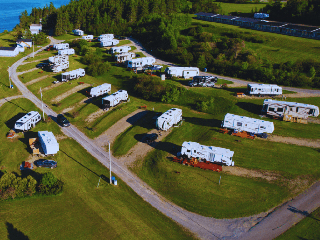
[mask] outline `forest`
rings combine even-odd
[[[123,0],[119,1],[111,0],[73,0],[67,5],[57,9],[51,4],[43,8],[33,8],[30,16],[26,11],[20,16],[20,23],[15,30],[22,32],[32,23],[39,23],[41,18],[45,29],[52,32],[57,36],[69,33],[72,29],[79,28],[90,34],[99,35],[105,33],[112,33],[119,35],[131,36],[137,39],[150,51],[157,57],[185,66],[197,66],[201,69],[206,68],[213,73],[231,76],[266,83],[272,83],[289,86],[320,88],[320,63],[318,59],[302,59],[284,62],[271,62],[261,57],[252,49],[247,47],[245,43],[263,43],[269,40],[259,34],[228,31],[217,33],[214,26],[206,24],[192,24],[191,13],[204,12],[219,12],[219,4],[210,0],[195,0],[191,2],[184,0]],[[288,0],[286,4],[281,4],[277,1],[272,1],[265,7],[264,11],[269,12],[271,18],[284,17],[291,20],[299,21],[308,15],[309,22],[313,23],[320,15],[316,15],[317,10],[319,13],[320,0]],[[92,67],[92,72],[96,71]]]

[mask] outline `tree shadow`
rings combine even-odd
[[[215,119],[206,119],[194,117],[183,117],[184,121],[195,125],[198,125],[212,127],[221,127],[221,120]]]
[[[6,222],[6,226],[8,233],[8,239],[13,240],[29,240],[29,237],[22,232],[20,231],[16,228],[14,228],[13,224],[12,224],[8,222]]]
[[[36,138],[38,137],[38,133],[36,132],[30,131],[26,131],[28,132],[24,132],[24,136],[23,138],[19,138],[19,141],[23,143],[26,147],[25,149],[31,154],[32,154],[32,150],[29,145],[29,138]]]
[[[261,107],[261,105],[249,102],[240,102],[236,103],[236,105],[246,111],[256,114],[261,114],[262,105]]]

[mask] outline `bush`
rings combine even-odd
[[[43,175],[38,188],[40,193],[47,195],[55,195],[60,193],[61,191],[62,193],[64,183],[60,180],[59,180],[50,172],[48,172]]]

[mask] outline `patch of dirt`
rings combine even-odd
[[[59,82],[55,84],[53,83],[49,86],[42,89],[43,93],[45,91],[47,91],[56,87],[61,86],[59,85],[63,84],[63,82]],[[40,89],[39,92],[37,93],[40,93]]]
[[[31,61],[25,61],[19,65],[24,65],[29,63],[38,62],[46,60],[48,60],[48,58],[42,58],[44,59],[40,59]]]
[[[239,167],[231,166],[223,166],[223,172],[225,172],[232,175],[244,177],[256,178],[260,178],[265,179],[268,181],[272,181],[277,180],[280,176],[279,174],[272,172],[268,171],[256,170],[252,170]]]
[[[60,140],[66,139],[69,138],[65,135],[56,135],[55,137],[57,141]]]
[[[108,111],[102,110],[104,109],[100,109],[95,112],[89,115],[85,120],[85,122],[89,122],[88,123],[92,122],[96,119],[103,115],[103,114],[107,112]]]
[[[318,139],[308,139],[300,138],[286,137],[274,135],[269,135],[267,139],[257,138],[256,139],[264,140],[268,141],[285,143],[288,144],[292,144],[296,145],[309,147],[316,148],[320,148],[320,140]]]
[[[13,96],[1,99],[0,100],[0,108],[4,103],[8,102],[13,99],[22,98],[25,96],[21,95],[16,95],[18,96]]]
[[[91,85],[86,83],[84,84],[79,85],[68,91],[62,94],[51,100],[51,102],[60,102],[60,101],[74,93],[79,91],[90,86]]]
[[[17,75],[19,75],[30,72],[37,70],[40,70],[37,68],[33,68],[22,72],[17,72]]]
[[[31,85],[44,79],[50,76],[51,75],[44,75],[46,76],[42,76],[38,78],[34,79],[30,81],[25,84],[26,86]]]
[[[300,92],[296,92],[298,93],[287,94],[283,94],[284,97],[293,98],[302,98],[315,97],[319,97],[319,94],[310,93]],[[282,100],[285,101],[285,99]]]
[[[320,124],[320,119],[316,118],[308,118],[308,123]]]
[[[76,108],[81,106],[81,105],[85,104],[86,100],[87,101],[89,100],[86,98],[84,99],[78,103],[75,104],[63,110],[62,109],[62,113],[66,113],[71,111]]]
[[[146,114],[146,110],[139,109],[126,116],[118,121],[112,126],[98,137],[94,139],[95,143],[101,147],[106,146],[108,145],[108,141],[113,142],[116,137],[123,132],[129,127]]]

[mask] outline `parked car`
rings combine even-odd
[[[34,164],[38,167],[52,168],[51,169],[58,167],[57,166],[57,162],[52,160],[38,160],[34,162],[36,163]]]
[[[57,117],[57,121],[61,126],[66,127],[70,126],[70,122],[67,120],[63,114],[59,114]]]

